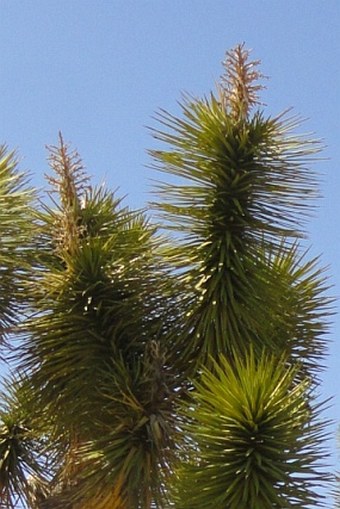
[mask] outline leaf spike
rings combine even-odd
[[[64,248],[70,253],[77,246],[79,235],[81,232],[79,228],[79,212],[83,207],[84,200],[90,191],[89,178],[85,171],[81,158],[76,150],[71,150],[69,145],[65,143],[61,132],[59,131],[59,146],[47,146],[49,153],[48,161],[50,167],[53,171],[54,175],[45,175],[52,188],[52,193],[58,193],[60,200],[60,210],[61,214],[57,231],[57,239],[59,247]]]
[[[257,81],[266,77],[257,69],[261,61],[259,60],[249,61],[250,50],[245,49],[245,43],[237,45],[234,49],[227,51],[223,64],[226,72],[222,75],[219,87],[219,91],[221,103],[228,112],[237,120],[247,120],[250,109],[255,105],[260,104],[258,94],[259,91],[266,88]]]
[[[68,209],[73,207],[80,199],[80,195],[89,188],[89,178],[85,171],[81,158],[76,150],[71,151],[69,145],[65,143],[61,132],[59,130],[59,146],[47,146],[49,153],[48,161],[51,168],[56,175],[55,177],[47,175],[46,178],[51,185],[54,192],[58,192],[63,208]]]

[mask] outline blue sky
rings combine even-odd
[[[302,126],[302,131],[312,131],[326,143],[325,159],[315,165],[322,176],[322,195],[316,215],[308,225],[312,254],[322,254],[323,264],[328,266],[333,295],[340,296],[340,241],[337,221],[340,211],[338,195],[340,188],[339,164],[340,160],[340,102],[338,98],[340,87],[340,2],[336,0],[102,0],[0,0],[0,142],[18,149],[22,169],[31,171],[33,184],[44,186],[43,174],[47,171],[45,145],[56,143],[59,130],[79,151],[89,172],[96,182],[105,181],[110,188],[118,188],[132,206],[143,206],[148,198],[149,180],[153,175],[146,166],[150,161],[145,149],[156,146],[145,126],[155,126],[152,115],[159,107],[178,114],[178,101],[183,90],[199,96],[210,92],[222,72],[221,62],[226,50],[243,41],[253,50],[253,57],[262,59],[262,70],[270,79],[263,97],[268,113],[278,113],[288,107],[309,120]],[[334,405],[327,414],[340,423],[340,315],[334,318],[330,336],[331,343],[322,392],[324,396],[335,395]]]

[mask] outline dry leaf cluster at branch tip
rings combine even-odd
[[[59,146],[48,146],[49,156],[48,158],[49,164],[54,173],[54,176],[47,175],[46,177],[52,188],[52,193],[57,193],[60,197],[60,208],[61,214],[59,219],[59,223],[57,243],[61,249],[65,249],[70,252],[77,244],[77,240],[80,234],[78,220],[79,211],[82,207],[81,201],[90,190],[89,178],[85,171],[81,158],[76,150],[71,151],[69,145],[65,143],[61,134],[59,131]]]
[[[238,45],[233,49],[227,52],[223,64],[225,68],[225,73],[222,77],[219,87],[220,100],[223,107],[236,119],[241,121],[246,119],[252,107],[256,105],[260,104],[258,93],[266,87],[258,82],[266,77],[258,70],[260,60],[249,61],[250,50],[245,49],[244,43]]]

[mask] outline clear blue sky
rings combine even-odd
[[[263,98],[269,113],[277,113],[289,107],[308,119],[302,129],[315,132],[327,145],[324,155],[327,159],[316,164],[323,176],[322,189],[323,198],[309,228],[313,254],[322,254],[323,263],[329,266],[333,294],[340,297],[340,239],[337,219],[340,214],[340,141],[340,64],[340,0],[105,0],[0,0],[0,140],[17,149],[22,158],[21,167],[33,173],[33,184],[43,186],[43,174],[47,171],[45,144],[56,144],[58,131],[78,149],[89,171],[97,182],[105,180],[108,186],[120,189],[132,206],[143,206],[148,198],[148,179],[153,176],[146,166],[150,162],[145,149],[154,147],[154,143],[144,126],[153,124],[152,115],[160,107],[175,113],[179,112],[177,102],[182,90],[201,96],[213,88],[222,71],[221,63],[226,50],[243,41],[253,50],[253,57],[262,59],[262,71],[270,77]],[[337,315],[329,337],[332,341],[322,390],[323,396],[335,395],[334,406],[327,414],[340,423],[340,319]]]

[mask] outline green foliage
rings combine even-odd
[[[121,199],[104,187],[92,188],[77,151],[72,151],[59,134],[59,145],[49,147],[50,191],[37,205],[24,177],[17,173],[15,158],[3,149],[0,160],[1,247],[0,254],[0,325],[2,337],[14,332],[13,374],[4,390],[0,415],[0,507],[16,508],[18,500],[29,509],[220,509],[310,508],[311,504],[324,504],[315,487],[331,479],[324,465],[326,455],[322,447],[326,425],[321,416],[322,404],[317,403],[318,378],[324,358],[331,301],[326,295],[327,281],[317,258],[310,260],[300,245],[312,200],[317,194],[317,180],[310,168],[320,144],[295,133],[299,121],[285,114],[268,118],[258,104],[260,72],[242,45],[227,54],[226,69],[217,93],[202,99],[185,98],[180,119],[161,110],[158,118],[162,125],[153,135],[166,146],[151,153],[166,182],[157,182],[153,207],[162,221],[154,225],[145,212],[125,208]]]
[[[264,509],[297,507],[306,508],[313,504],[318,505],[317,483],[330,477],[318,469],[322,458],[320,445],[324,437],[323,422],[319,419],[320,407],[310,396],[310,388],[307,379],[297,383],[298,367],[289,368],[285,358],[278,359],[264,354],[257,361],[252,350],[244,362],[236,359],[232,366],[223,356],[214,366],[214,372],[204,369],[186,411],[188,422],[184,430],[190,450],[178,470],[175,484],[176,508],[181,509],[197,507],[203,509],[212,507],[212,501],[215,509]]]
[[[156,160],[155,167],[171,179],[167,182],[159,183],[157,187],[159,198],[154,205],[165,221],[165,227],[176,232],[178,236],[165,254],[180,273],[185,286],[187,309],[184,327],[187,333],[178,336],[179,348],[188,362],[194,362],[195,370],[202,361],[206,365],[210,356],[215,358],[222,352],[228,356],[232,350],[242,354],[251,342],[260,353],[265,345],[274,351],[292,350],[292,357],[306,356],[305,363],[315,367],[315,358],[311,363],[308,354],[322,355],[323,339],[313,331],[313,346],[299,335],[295,344],[287,345],[291,335],[287,316],[296,315],[297,307],[291,304],[299,301],[299,308],[306,308],[308,329],[316,319],[309,320],[315,306],[313,302],[322,300],[323,305],[318,314],[322,319],[327,315],[326,302],[321,296],[324,290],[322,276],[318,268],[311,274],[313,263],[308,262],[305,267],[296,268],[301,255],[295,243],[302,233],[299,228],[304,215],[308,213],[308,200],[317,194],[315,178],[306,164],[319,148],[317,143],[290,133],[297,125],[297,120],[283,117],[265,118],[263,112],[256,112],[253,117],[240,122],[212,95],[208,100],[187,100],[183,107],[184,120],[162,112],[159,117],[161,124],[169,129],[165,132],[155,131],[155,137],[170,145],[170,149],[150,152]],[[271,324],[273,312],[277,315],[283,327],[287,328],[279,337],[266,330],[264,324]],[[172,183],[172,176],[179,177],[179,184]],[[295,270],[301,274],[289,274],[288,270]]]
[[[51,451],[63,447],[67,454],[54,475],[53,506],[66,507],[66,503],[84,504],[85,498],[98,499],[98,489],[105,492],[102,483],[104,473],[107,480],[110,504],[116,497],[135,501],[132,505],[137,508],[137,499],[145,508],[164,491],[158,470],[169,463],[168,457],[173,456],[172,435],[176,434],[173,407],[174,392],[178,385],[167,362],[166,333],[176,313],[168,312],[173,307],[175,284],[158,252],[160,239],[141,212],[134,212],[121,206],[121,201],[108,191],[81,186],[84,180],[77,155],[70,153],[61,139],[60,154],[53,148],[53,164],[59,178],[50,180],[62,196],[56,210],[46,206],[39,213],[39,242],[42,247],[39,259],[39,277],[29,289],[31,305],[35,311],[22,327],[23,345],[18,356],[21,368],[29,373],[32,395],[32,410],[42,415],[49,433]],[[119,481],[120,489],[111,491]],[[75,183],[70,185],[70,174]],[[132,465],[125,465],[128,458]]]
[[[4,391],[1,395],[2,402],[0,412],[0,493],[1,507],[7,507],[11,508],[14,500],[34,507],[37,501],[44,498],[48,491],[49,472],[53,461],[51,456],[46,454],[46,443],[44,437],[45,430],[43,429],[41,419],[37,421],[28,402],[29,394],[27,384],[10,378],[5,386]]]
[[[17,171],[17,160],[14,153],[9,151],[3,144],[0,148],[0,235],[1,239],[0,264],[0,338],[3,342],[12,331],[14,324],[17,320],[18,313],[25,301],[23,297],[25,282],[29,276],[31,263],[33,257],[32,253],[33,219],[31,206],[34,196],[32,190],[28,189],[26,176]]]

